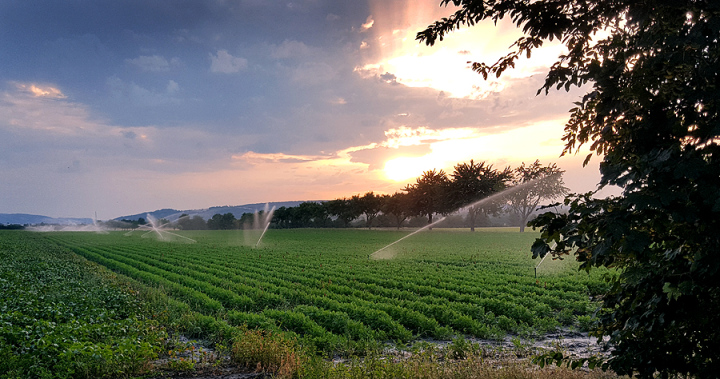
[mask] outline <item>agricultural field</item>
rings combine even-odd
[[[168,336],[155,320],[144,317],[142,306],[133,290],[116,284],[112,273],[98,270],[94,265],[49,241],[42,234],[12,231],[0,231],[0,378],[95,378],[111,376],[126,376],[143,372],[148,361],[157,357]]]
[[[3,320],[14,329],[2,328],[3,355],[13,356],[9,346],[20,333],[31,328],[43,340],[49,327],[62,331],[46,343],[59,351],[84,352],[90,342],[76,341],[72,331],[88,329],[91,336],[98,327],[113,341],[104,345],[106,355],[121,346],[130,346],[111,330],[115,326],[131,331],[129,338],[144,349],[128,351],[126,355],[138,354],[136,361],[155,359],[159,351],[168,348],[161,341],[165,327],[188,337],[219,340],[218,335],[245,329],[245,337],[287,336],[316,357],[362,357],[388,342],[398,346],[462,339],[504,339],[508,334],[531,339],[560,328],[586,329],[596,306],[590,300],[603,291],[605,284],[601,272],[578,272],[576,262],[546,260],[534,271],[539,262],[530,258],[529,247],[538,235],[506,229],[485,229],[472,233],[466,230],[438,229],[420,232],[383,250],[378,250],[407,235],[408,231],[376,230],[301,229],[268,231],[256,247],[257,235],[244,235],[242,231],[206,231],[157,233],[9,232],[2,235],[0,273],[5,297],[0,304]],[[111,290],[95,277],[79,277],[82,266],[95,265],[125,280],[129,289]],[[163,307],[143,307],[133,293],[150,298],[161,292]],[[61,298],[42,298],[48,287],[64,288]],[[233,347],[233,356],[246,354],[237,343]],[[61,254],[69,264],[53,265]],[[121,368],[129,373],[139,368]]]
[[[534,270],[539,261],[530,259],[529,248],[536,235],[511,231],[488,231],[472,233],[466,231],[436,230],[419,233],[381,252],[382,260],[370,255],[403,236],[408,232],[353,230],[306,230],[270,230],[259,247],[245,246],[242,231],[223,231],[184,233],[198,242],[181,239],[174,243],[151,238],[122,234],[55,233],[46,235],[49,240],[109,269],[153,287],[163,287],[173,298],[189,305],[193,311],[206,315],[219,315],[232,325],[246,324],[250,327],[294,332],[321,351],[329,352],[341,349],[362,349],[367,342],[388,340],[407,343],[419,338],[446,340],[458,334],[487,339],[501,338],[510,333],[530,336],[543,334],[560,327],[580,327],[594,308],[589,299],[602,290],[604,283],[599,276],[577,272],[574,262],[546,260],[538,269],[537,279]]]

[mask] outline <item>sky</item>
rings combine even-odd
[[[59,217],[96,217],[106,219],[163,208],[188,209],[277,201],[328,200],[369,192],[394,194],[427,170],[442,169],[449,173],[458,162],[483,161],[496,168],[517,167],[523,162],[557,163],[565,172],[565,183],[574,192],[594,191],[599,180],[597,156],[583,169],[584,153],[560,157],[564,124],[574,103],[585,93],[582,88],[536,96],[549,67],[562,52],[562,46],[548,44],[499,78],[486,80],[470,70],[468,61],[495,62],[521,34],[511,23],[483,24],[459,30],[431,48],[415,40],[416,33],[454,10],[439,6],[440,0],[123,0],[107,2],[84,0],[3,0],[0,9],[0,213],[28,213]]]

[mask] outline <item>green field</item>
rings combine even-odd
[[[44,234],[16,231],[0,231],[0,378],[94,378],[116,376],[126,376],[144,371],[149,360],[156,358],[168,336],[155,320],[145,317],[142,303],[130,288],[119,286],[110,273],[101,271],[94,265],[49,241]]]
[[[423,231],[381,252],[384,259],[370,258],[374,252],[406,235],[408,231],[372,230],[303,229],[299,230],[270,230],[258,247],[244,245],[246,239],[241,231],[214,231],[176,232],[197,242],[175,237],[173,242],[158,240],[154,234],[111,232],[107,234],[80,232],[33,233],[9,232],[3,234],[3,241],[16,240],[15,245],[0,249],[5,266],[1,282],[8,288],[21,270],[30,270],[42,276],[49,269],[44,261],[60,254],[83,257],[127,278],[127,282],[143,293],[163,293],[167,309],[164,315],[156,308],[150,318],[171,326],[189,337],[206,338],[218,333],[218,324],[281,332],[321,355],[361,355],[380,343],[393,342],[404,345],[422,339],[451,340],[457,336],[497,339],[513,334],[525,337],[538,336],[558,328],[580,328],[595,308],[589,299],[603,290],[605,284],[597,271],[591,275],[577,271],[577,265],[573,260],[555,261],[548,259],[535,271],[538,261],[530,258],[529,248],[537,234],[505,229],[486,229],[474,233],[464,230],[441,230]],[[60,307],[32,317],[59,324],[85,313]],[[114,304],[112,320],[136,320],[130,298]],[[18,243],[27,244],[26,249],[41,257],[12,265],[8,262],[22,258],[16,247]],[[69,290],[68,299],[52,303],[77,302],[75,290]],[[18,284],[15,292],[37,293],[38,289],[21,289]],[[1,305],[5,310],[14,303],[5,299]],[[100,300],[101,306],[107,308],[108,300]],[[76,257],[74,264],[83,265],[82,260]],[[17,318],[23,310],[16,304]],[[70,267],[62,270],[70,272],[79,271]]]
[[[577,272],[574,262],[546,260],[538,269],[538,279],[533,274],[538,261],[530,258],[529,247],[536,236],[530,233],[491,230],[478,232],[433,230],[417,234],[382,252],[392,252],[392,259],[370,259],[372,253],[403,236],[408,232],[353,230],[271,230],[258,248],[242,246],[242,231],[224,231],[185,233],[198,243],[172,243],[120,233],[101,234],[73,233],[48,234],[47,238],[87,259],[150,286],[162,286],[172,297],[189,305],[197,313],[223,317],[231,324],[246,324],[252,328],[279,329],[296,333],[323,350],[329,351],[351,343],[373,340],[392,340],[406,342],[422,337],[447,339],[458,333],[484,338],[501,338],[507,333],[541,334],[562,326],[572,326],[580,315],[587,315],[593,308],[588,299],[602,288],[603,282],[597,277]]]

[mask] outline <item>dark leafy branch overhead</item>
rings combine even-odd
[[[611,289],[604,297],[596,336],[608,336],[614,349],[606,366],[620,372],[648,378],[678,374],[699,377],[716,377],[720,369],[720,326],[712,317],[720,312],[720,199],[720,20],[720,2],[712,0],[593,0],[443,0],[440,5],[460,7],[450,16],[434,23],[416,37],[430,46],[454,30],[486,21],[509,20],[525,33],[510,48],[509,53],[494,63],[473,63],[473,69],[487,78],[490,74],[498,76],[548,41],[560,41],[567,50],[549,69],[539,93],[581,86],[589,91],[571,108],[564,135],[564,153],[576,153],[584,144],[601,157],[599,186],[618,185],[623,195],[599,200],[591,193],[566,197],[569,214],[545,214],[530,223],[543,231],[533,248],[534,256],[575,254],[585,270],[597,266],[615,267],[622,273],[612,281]]]

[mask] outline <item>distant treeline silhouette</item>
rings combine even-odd
[[[554,164],[544,166],[537,160],[532,164],[514,168],[495,169],[492,164],[471,162],[457,164],[450,175],[441,170],[426,171],[412,183],[391,195],[387,194],[379,195],[373,191],[322,202],[308,201],[293,207],[280,207],[274,211],[270,228],[282,228],[419,227],[432,223],[434,215],[448,216],[438,227],[468,227],[474,230],[475,226],[520,226],[521,231],[541,201],[549,200],[564,195],[568,191],[562,180],[563,171]],[[159,220],[160,224],[183,230],[224,230],[250,228],[255,217],[253,213],[244,213],[238,220],[233,213],[217,214],[206,221],[201,217],[184,214],[177,221]],[[537,183],[487,204],[468,208],[462,215],[452,213],[484,198],[512,187],[532,181]],[[135,221],[125,220],[130,228],[135,228],[145,223],[144,218]]]
[[[25,228],[25,226],[18,224],[0,224],[0,230],[21,230]]]

